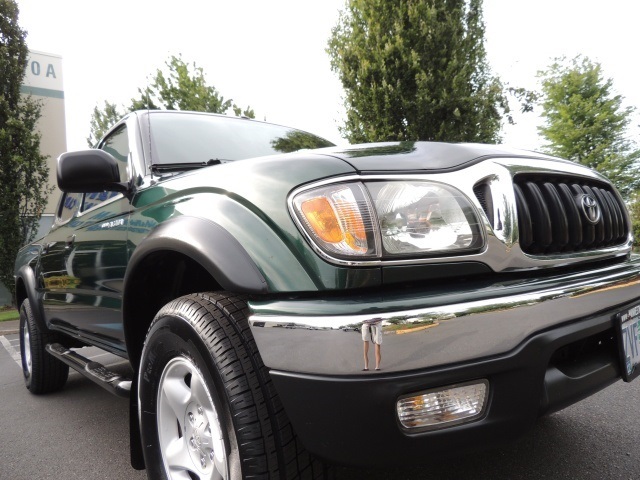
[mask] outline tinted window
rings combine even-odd
[[[126,126],[124,125],[117,130],[105,139],[99,148],[111,154],[117,161],[120,174],[120,181],[124,182],[128,181],[128,163],[129,151],[128,136]]]
[[[191,114],[161,113],[154,112],[149,115],[152,141],[151,150],[154,164],[196,163],[205,162],[212,159],[227,160],[237,160],[280,153],[286,153],[302,149],[318,148],[332,146],[333,144],[324,139],[309,133],[285,127],[234,117]]]
[[[86,211],[111,198],[115,197],[119,192],[94,192],[85,194],[84,201],[82,208],[82,211]]]

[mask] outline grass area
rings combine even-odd
[[[14,320],[18,320],[19,318],[19,313],[16,309],[3,307],[0,307],[0,322]]]

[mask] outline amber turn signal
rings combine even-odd
[[[302,211],[311,227],[319,238],[328,243],[336,243],[343,240],[344,236],[337,218],[334,211],[329,202],[325,197],[317,197],[303,202],[301,206]]]
[[[315,241],[326,251],[342,256],[358,256],[375,255],[374,229],[372,223],[372,215],[361,184],[339,184],[313,190],[297,196],[294,200],[294,205],[300,220],[305,229]]]

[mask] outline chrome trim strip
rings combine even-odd
[[[459,171],[433,174],[409,174],[389,172],[383,175],[349,175],[320,181],[305,185],[292,191],[287,200],[290,216],[312,249],[324,260],[335,265],[369,267],[374,266],[427,264],[472,261],[484,263],[496,272],[507,271],[532,270],[569,265],[580,262],[626,255],[631,251],[633,240],[631,233],[623,245],[585,252],[541,256],[525,254],[520,248],[518,241],[518,225],[513,180],[514,175],[526,173],[545,173],[566,174],[610,183],[601,175],[583,166],[567,162],[542,159],[497,158],[484,161]],[[461,192],[475,209],[478,220],[484,224],[484,248],[478,252],[436,257],[419,257],[408,259],[384,259],[347,260],[333,257],[318,246],[301,225],[293,207],[293,198],[299,193],[329,184],[370,181],[371,180],[405,180],[429,181],[451,185]],[[492,226],[472,188],[480,182],[488,182],[494,205],[494,223]]]
[[[344,300],[320,299],[265,302],[250,302],[253,313],[248,320],[265,365],[273,369],[313,374],[350,375],[363,373],[363,337],[361,330],[363,324],[377,322],[382,331],[382,371],[387,373],[427,368],[502,354],[515,348],[528,337],[539,331],[617,308],[640,298],[640,257],[635,257],[632,262],[591,271],[516,282],[512,284],[498,283],[479,289],[460,290],[453,292],[437,291],[437,286],[422,292],[418,298],[409,299],[385,294],[384,298],[365,301],[356,298],[350,303]],[[344,312],[344,314],[322,315],[321,312]],[[409,304],[418,306],[410,309],[401,308]],[[371,362],[374,349],[372,345],[369,353]]]

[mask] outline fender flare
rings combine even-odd
[[[225,290],[242,293],[268,293],[268,283],[239,241],[220,225],[210,220],[189,216],[178,216],[157,226],[135,249],[129,261],[123,287],[126,299],[127,286],[138,265],[150,254],[157,251],[171,251],[183,254],[194,260],[207,270],[211,275]]]
[[[39,296],[37,291],[35,274],[32,268],[28,265],[23,265],[16,273],[16,290],[15,299],[17,304],[18,295],[17,286],[19,278],[22,282],[26,293],[26,298],[29,301],[32,313],[38,326],[45,331],[49,330],[44,319],[45,319],[42,303],[38,301]],[[22,304],[15,306],[19,310]]]

